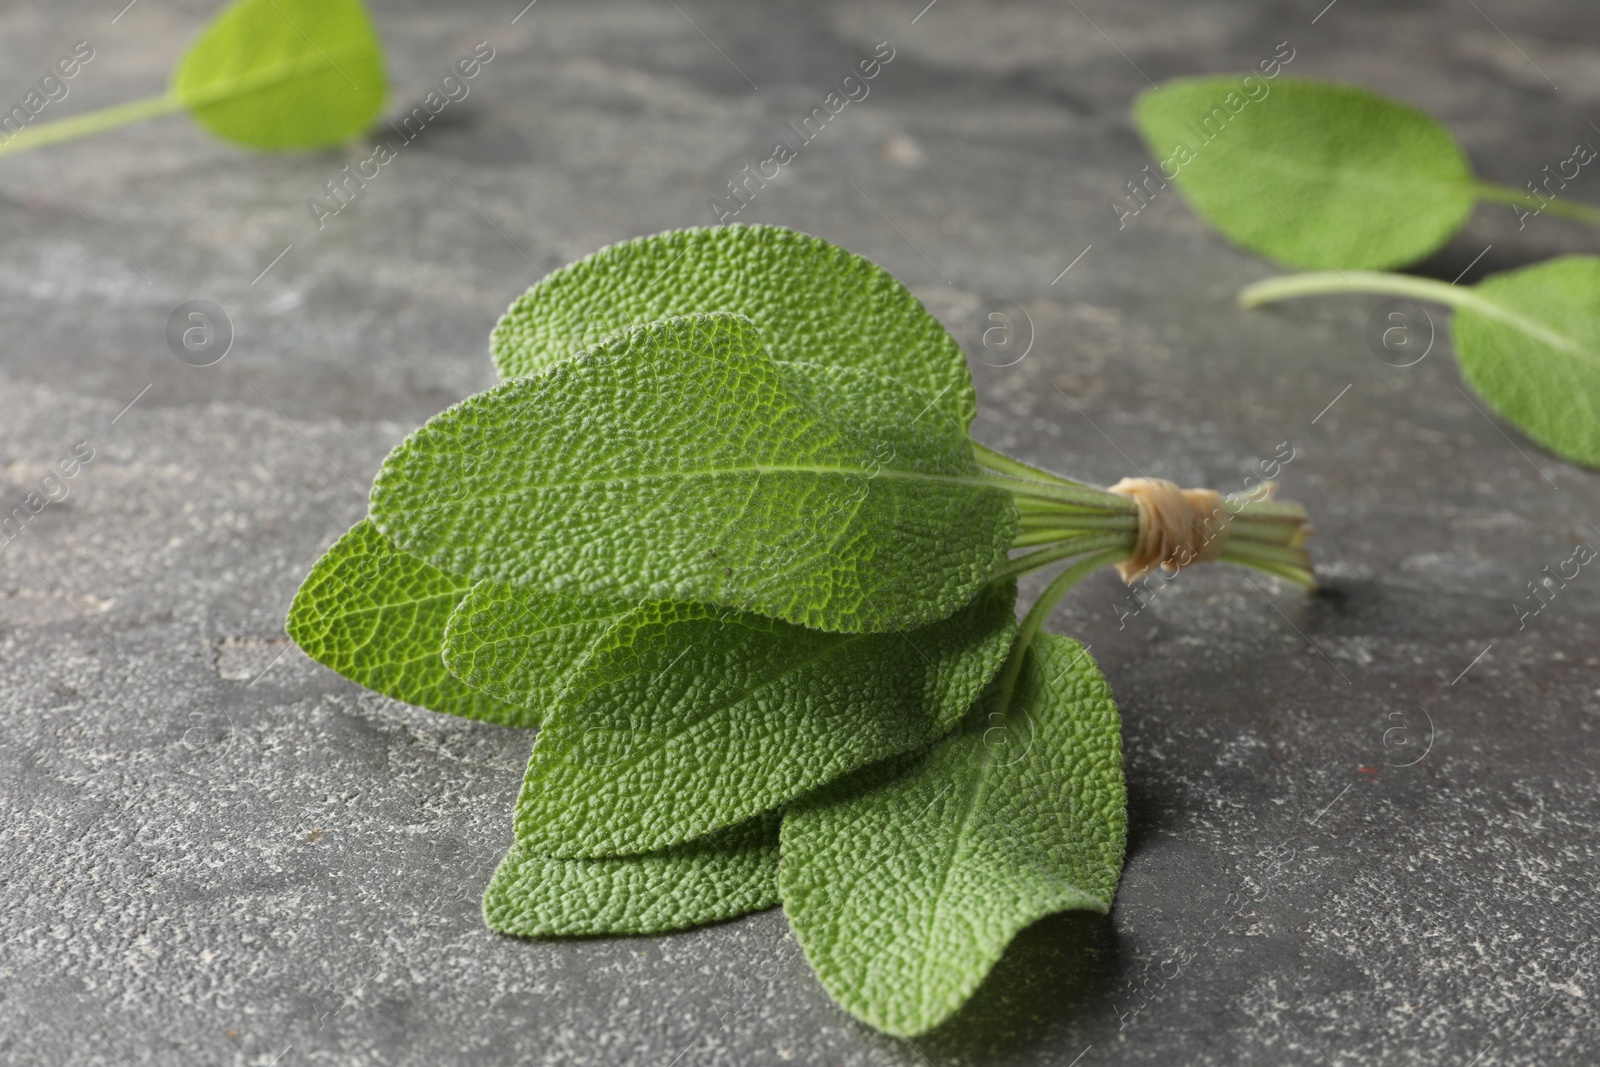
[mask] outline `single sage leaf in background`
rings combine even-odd
[[[1571,255],[1487,278],[1469,290],[1474,301],[1457,303],[1452,332],[1462,370],[1468,382],[1505,417],[1537,441],[1566,458],[1593,467],[1600,467],[1600,257]]]
[[[361,520],[316,562],[303,582],[291,606],[286,625],[288,634],[310,657],[359,684],[396,699],[441,712],[512,726],[538,726],[538,716],[522,707],[500,701],[459,681],[445,668],[440,651],[448,618],[472,585],[471,580],[441,571],[393,547],[369,521]]]
[[[1175,182],[1198,214],[1239,245],[1285,264],[1312,269],[1383,269],[1417,261],[1439,248],[1467,221],[1481,192],[1468,160],[1447,129],[1425,113],[1356,86],[1283,77],[1269,82],[1252,76],[1244,80],[1231,76],[1178,79],[1142,93],[1133,105],[1136,123],[1164,178]]]
[[[1008,708],[979,704],[961,728],[924,754],[864,770],[793,804],[783,822],[780,894],[796,935],[825,988],[849,1013],[890,1034],[915,1036],[943,1022],[968,999],[1018,931],[1047,914],[1072,908],[1108,912],[1122,865],[1126,828],[1119,717],[1107,685],[1083,646],[1070,639],[1039,632],[1032,643]]]
[[[372,519],[397,546],[453,573],[611,599],[665,599],[715,603],[829,631],[862,632],[905,629],[947,616],[967,602],[1006,555],[1018,521],[1010,496],[982,477],[965,434],[950,420],[929,419],[921,454],[882,448],[853,428],[846,414],[817,410],[787,384],[784,369],[767,357],[755,327],[740,315],[716,314],[667,320],[639,328],[537,376],[510,381],[438,414],[391,453],[372,487]],[[886,401],[899,404],[909,425],[929,406],[921,394],[890,379],[874,378]]]
[[[1015,633],[1015,584],[988,586],[975,601],[946,620],[902,633],[847,635],[810,630],[761,617],[694,604],[647,604],[607,635],[547,715],[530,761],[516,813],[516,839],[542,852],[569,857],[649,852],[742,821],[871,762],[929,744],[953,728],[1000,669]]]
[[[361,0],[239,0],[225,8],[188,50],[174,74],[170,92],[204,126],[219,137],[262,149],[312,148],[340,143],[366,130],[376,118],[386,95],[382,47]]]
[[[738,312],[755,322],[775,359],[867,369],[917,388],[965,430],[976,412],[975,396],[961,347],[900,281],[870,261],[818,238],[780,227],[737,225],[671,231],[610,246],[550,274],[514,302],[493,331],[490,348],[503,378],[535,374],[628,328],[663,318],[719,311]]]
[[[213,134],[241,144],[266,150],[311,149],[337,144],[366,131],[380,111],[386,94],[382,48],[361,0],[237,0],[222,10],[184,54],[165,93],[30,126],[10,134],[0,145],[0,155],[51,144],[186,109]]]
[[[543,937],[660,933],[727,919],[777,904],[779,812],[771,812],[709,836],[645,855],[588,859],[556,859],[518,841],[500,863],[483,897],[485,924],[500,932],[522,936]]]

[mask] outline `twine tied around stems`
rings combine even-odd
[[[1127,560],[1115,565],[1125,583],[1132,583],[1158,567],[1171,574],[1192,563],[1214,561],[1221,557],[1228,538],[1232,512],[1224,504],[1222,494],[1210,489],[1182,489],[1170,480],[1140,477],[1123,479],[1109,488],[1110,492],[1131,498],[1137,505],[1139,520],[1134,550]]]

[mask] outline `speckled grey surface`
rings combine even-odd
[[[0,161],[0,486],[8,513],[80,441],[94,459],[0,554],[0,1062],[22,1064],[1091,1064],[1588,1063],[1600,1056],[1595,943],[1600,576],[1586,570],[1520,630],[1528,583],[1600,530],[1600,476],[1555,460],[1469,403],[1445,342],[1408,370],[1379,363],[1362,340],[1375,299],[1330,299],[1243,314],[1230,295],[1271,268],[1222,244],[1167,190],[1119,231],[1110,202],[1146,162],[1125,115],[1147,78],[1248,68],[1288,40],[1292,73],[1361,80],[1439,113],[1488,176],[1519,185],[1566,155],[1600,113],[1600,12],[1576,1],[1509,3],[1249,2],[895,3],[588,2],[501,0],[443,5],[377,0],[399,113],[480,39],[497,52],[471,89],[319,232],[305,202],[367,148],[296,158],[256,157],[210,140],[180,116]],[[1232,490],[1285,441],[1284,491],[1312,507],[1325,592],[1313,600],[1232,569],[1188,573],[1138,614],[1108,573],[1086,584],[1053,621],[1091,644],[1124,707],[1132,828],[1129,863],[1110,919],[1052,918],[1027,931],[963,1017],[912,1047],[870,1032],[830,1006],[775,911],[682,936],[552,943],[502,940],[482,928],[476,900],[504,846],[530,735],[441,717],[365,694],[287,648],[281,621],[300,576],[363,509],[365,488],[385,452],[424,417],[492,381],[485,340],[498,313],[537,273],[627,236],[712,221],[707,201],[883,39],[896,51],[864,102],[852,104],[738,217],[813,231],[884,263],[956,330],[981,300],[1013,300],[1032,316],[1034,346],[1014,367],[977,364],[980,438],[1069,473],[1107,482],[1134,471]],[[153,92],[212,2],[96,2],[10,4],[0,11],[0,94],[9,102],[77,39],[97,48],[61,113]],[[1487,209],[1423,270],[1449,281],[1594,247],[1594,232]],[[195,297],[226,307],[238,333],[229,356],[208,369],[178,363],[162,337],[169,311]],[[1600,202],[1589,174],[1570,193]]]

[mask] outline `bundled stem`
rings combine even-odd
[[[1019,530],[1012,547],[1032,550],[1015,556],[994,575],[996,580],[1010,579],[1066,560],[1075,560],[1057,574],[1025,615],[1000,682],[997,708],[1008,706],[1030,643],[1057,604],[1076,583],[1103,567],[1126,564],[1135,556],[1148,516],[1131,494],[1098,488],[1062,478],[974,443],[980,465],[995,473],[990,482],[1011,492],[1020,515]],[[1216,522],[1205,522],[1206,538],[1222,537],[1221,551],[1159,561],[1162,569],[1172,572],[1204,557],[1252,568],[1314,590],[1313,567],[1304,545],[1312,530],[1303,506],[1273,500],[1270,483],[1265,492],[1223,499]]]
[[[998,474],[990,482],[1011,491],[1020,513],[1019,530],[1012,547],[1036,549],[1012,559],[999,577],[1014,577],[1070,557],[1090,553],[1115,553],[1110,563],[1125,562],[1135,549],[1143,517],[1133,497],[1062,478],[975,444],[980,464]],[[1301,505],[1274,501],[1270,492],[1252,498],[1230,497],[1222,503],[1226,510],[1212,535],[1224,538],[1216,559],[1254,568],[1281,577],[1311,590],[1315,585],[1311,562],[1304,545],[1312,530]],[[1158,561],[1169,573],[1195,559],[1171,559]]]

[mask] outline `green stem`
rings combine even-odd
[[[1136,511],[1137,506],[1132,499],[1105,491],[1064,482],[1050,483],[995,474],[983,476],[981,480],[998,488],[1004,489],[1016,497],[1028,497],[1116,513]]]
[[[0,155],[68,140],[180,110],[185,106],[176,94],[169,92],[162,95],[100,109],[68,118],[26,127],[0,145]]]
[[[1023,660],[1034,637],[1065,594],[1079,581],[1101,568],[1119,562],[1126,554],[1126,548],[1117,548],[1090,556],[1075,563],[1056,576],[1034,603],[1020,625],[1002,677],[996,708],[1002,711],[1008,708],[1021,670]]]
[[[1053,518],[1068,521],[1078,517],[1107,515],[1106,509],[1100,506],[1074,505],[1048,500],[1041,500],[1029,497],[1015,496],[1013,500],[1022,516],[1032,518]]]
[[[972,441],[972,446],[981,465],[1001,475],[1019,497],[1033,496],[1042,499],[1102,509],[1107,508],[1118,511],[1133,509],[1132,501],[1128,498],[1091,485],[1063,477],[1033,466]],[[1062,495],[1062,490],[1075,495]]]
[[[1036,480],[1084,488],[1089,488],[1082,483],[1071,480],[1033,466],[973,441],[972,446],[981,465],[994,471],[1030,480]]]
[[[1139,516],[1127,514],[1109,515],[1102,514],[1054,515],[1029,512],[1023,515],[1019,527],[1024,530],[1054,530],[1063,535],[1092,530],[1133,531],[1138,529]]]
[[[1221,558],[1233,562],[1267,562],[1290,566],[1303,563],[1305,556],[1304,550],[1285,546],[1280,543],[1275,545],[1253,540],[1235,539],[1230,535],[1222,550]]]
[[[1238,542],[1256,544],[1268,544],[1300,549],[1308,535],[1301,531],[1287,531],[1282,527],[1254,527],[1235,521],[1230,525],[1228,533],[1228,543]]]
[[[1071,538],[1050,543],[1050,547],[1045,547],[1012,559],[995,571],[992,580],[1001,580],[1012,578],[1069,557],[1103,549],[1114,553],[1115,561],[1125,558],[1132,549],[1132,539],[1124,534],[1098,534]]]
[[[1554,198],[1546,199],[1525,191],[1492,183],[1478,183],[1475,188],[1479,198],[1486,201],[1530,208],[1536,213],[1548,212],[1555,215],[1600,226],[1600,208],[1579,202]]]
[[[1584,354],[1576,342],[1483,297],[1471,289],[1432,279],[1400,274],[1366,271],[1314,272],[1270,278],[1253,284],[1240,291],[1237,298],[1242,307],[1252,308],[1286,298],[1333,293],[1369,293],[1411,298],[1439,303],[1460,311],[1469,311],[1505,324],[1553,347],[1576,354]]]
[[[1046,544],[1053,544],[1064,540],[1063,531],[1055,527],[1040,529],[1029,529],[1023,526],[1023,532],[1019,533],[1012,541],[1011,548],[1015,549]]]

